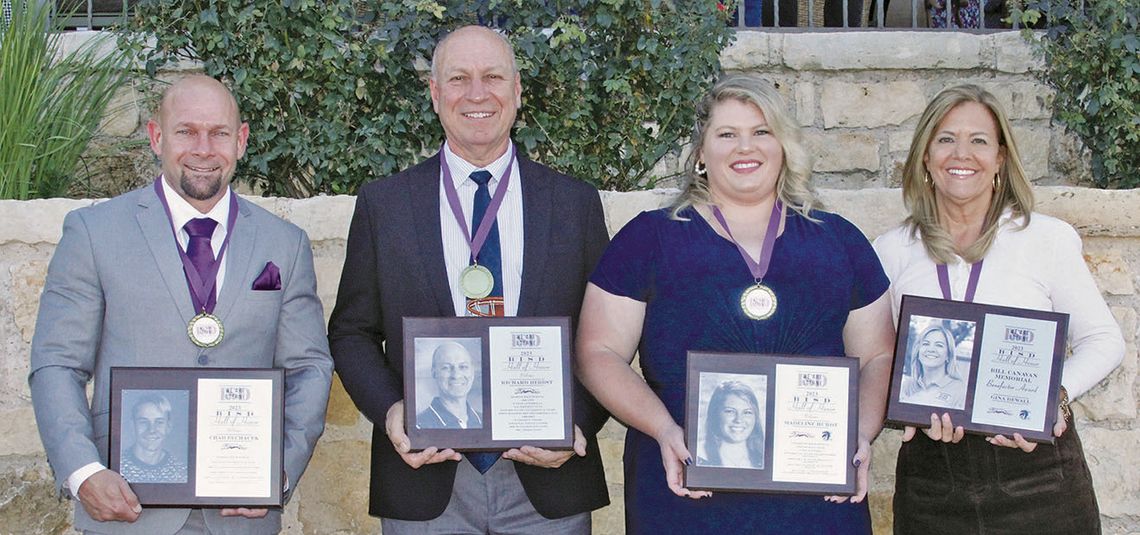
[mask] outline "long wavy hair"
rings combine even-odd
[[[1024,217],[1024,224],[1028,225],[1034,202],[1032,188],[1022,165],[1020,153],[1012,134],[1012,130],[1002,106],[991,93],[975,85],[960,85],[943,90],[928,104],[917,125],[904,168],[902,185],[904,202],[910,214],[905,222],[915,237],[920,238],[929,256],[937,263],[952,264],[959,255],[968,263],[973,263],[984,257],[996,237],[1002,212],[1010,208],[1014,215]],[[934,186],[924,162],[931,139],[946,115],[956,107],[966,102],[975,102],[986,106],[998,127],[999,146],[1005,148],[1005,157],[996,177],[994,194],[986,214],[979,239],[964,250],[958,250],[948,231],[940,225]]]
[[[686,208],[694,205],[711,203],[707,173],[698,174],[696,168],[702,157],[702,147],[707,134],[710,115],[716,105],[730,99],[756,106],[764,115],[772,134],[779,142],[783,150],[783,166],[777,179],[776,194],[784,205],[806,217],[813,208],[820,208],[821,204],[810,182],[812,166],[811,158],[803,143],[800,128],[787,109],[781,96],[769,82],[755,75],[733,74],[720,79],[697,105],[695,123],[691,138],[693,145],[684,168],[684,189],[673,205],[671,215],[673,219],[685,219],[677,215]]]
[[[720,431],[723,425],[723,411],[730,396],[736,396],[748,402],[755,413],[755,424],[750,434],[746,440],[746,445],[750,461],[753,467],[762,469],[764,462],[764,437],[763,422],[760,417],[758,399],[750,387],[739,381],[725,381],[715,389],[709,401],[707,417],[705,428],[705,448],[708,464],[713,465],[723,465],[720,455],[720,448],[724,441]]]
[[[952,333],[942,325],[934,325],[925,329],[915,341],[909,356],[912,375],[915,379],[917,386],[925,389],[926,385],[923,367],[919,360],[922,342],[930,333],[938,333],[943,337],[946,344],[946,353],[943,367],[946,374],[951,378],[960,380],[961,377],[957,369],[956,357],[955,353],[956,347],[955,339]]]

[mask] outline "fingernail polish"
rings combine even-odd
[[[684,461],[685,466],[686,465],[692,465],[692,461],[691,456]]]
[[[862,462],[861,459],[855,459],[853,465],[857,468],[860,466]]]

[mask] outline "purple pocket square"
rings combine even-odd
[[[271,261],[265,265],[263,270],[253,283],[252,290],[257,291],[273,291],[281,289],[280,269]]]

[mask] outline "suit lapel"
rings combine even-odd
[[[543,294],[542,290],[543,276],[547,262],[553,214],[553,197],[541,167],[520,155],[518,158],[521,191],[523,198],[524,242],[522,278],[517,316],[533,315],[532,311],[538,304]]]
[[[160,274],[183,321],[188,323],[193,316],[193,308],[183,267],[174,237],[170,221],[153,187],[146,189],[138,204],[139,208],[136,218]]]
[[[247,201],[238,197],[238,208],[239,212],[233,228],[229,230],[232,234],[223,258],[226,269],[225,281],[217,298],[216,313],[224,322],[246,286],[253,281],[246,281],[250,268],[250,264],[257,234],[257,227],[252,223],[251,212]],[[230,193],[236,196],[236,191]]]
[[[413,233],[417,238],[414,244],[415,250],[412,258],[420,259],[418,264],[423,268],[417,271],[422,284],[430,288],[437,304],[439,316],[454,316],[454,309],[444,257],[441,230],[440,193],[440,164],[441,152],[420,165],[412,175],[406,190],[407,200],[402,206],[411,208],[411,213],[404,220],[414,222]]]

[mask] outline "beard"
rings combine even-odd
[[[222,188],[223,181],[221,173],[213,174],[193,174],[183,171],[179,180],[179,184],[181,189],[184,194],[193,199],[201,201],[206,201],[214,198]]]

